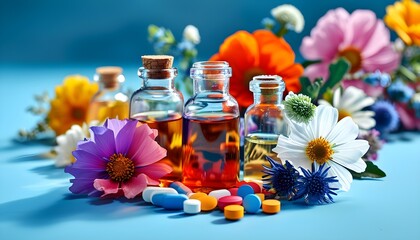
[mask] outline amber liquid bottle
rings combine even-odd
[[[148,124],[150,128],[158,130],[158,135],[156,139],[160,146],[167,150],[167,156],[158,162],[169,164],[173,168],[172,172],[160,179],[161,185],[166,186],[175,181],[180,181],[182,177],[182,123],[183,97],[181,93],[174,88],[174,81],[177,74],[177,68],[172,68],[173,56],[157,55],[150,56],[142,56],[143,67],[139,68],[138,74],[143,83],[142,87],[132,94],[130,105],[130,118],[135,119],[143,123]]]
[[[122,73],[122,68],[118,67],[100,67],[96,69],[96,75],[94,76],[94,80],[99,82],[100,89],[94,96],[91,101],[88,109],[87,118],[87,122],[90,123],[94,121],[102,122],[108,118],[113,118],[124,119],[128,118],[129,112],[129,104],[128,97],[123,93],[121,91],[120,85],[125,79]]]
[[[229,188],[235,186],[239,179],[240,162],[239,157],[239,146],[240,142],[239,129],[239,108],[236,101],[228,92],[231,69],[227,62],[214,62],[211,61],[194,63],[191,73],[194,83],[194,95],[186,102],[183,116],[184,120],[183,135],[184,154],[183,169],[183,183],[196,191],[208,192],[214,189]]]
[[[251,181],[262,182],[263,170],[263,165],[270,166],[269,162],[265,159],[268,156],[281,163],[281,159],[277,157],[277,154],[271,150],[277,145],[278,138],[280,134],[287,135],[287,125],[284,119],[281,102],[284,89],[284,83],[279,76],[262,75],[254,77],[249,86],[254,95],[254,103],[248,107],[245,113],[245,127],[244,166],[244,181]]]

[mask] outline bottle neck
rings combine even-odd
[[[261,92],[255,92],[253,93],[254,97],[254,104],[265,104],[280,105],[282,101],[282,93],[278,91],[266,91],[268,92],[263,91]]]
[[[153,79],[143,78],[143,84],[145,88],[157,90],[175,90],[174,78],[160,79]]]
[[[100,81],[99,84],[99,88],[100,90],[111,91],[115,91],[120,89],[120,83],[118,82],[113,83],[105,82]]]
[[[229,78],[208,79],[199,78],[195,78],[193,79],[194,89],[194,94],[200,93],[203,92],[216,92],[220,93],[227,94],[229,89]]]

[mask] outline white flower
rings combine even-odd
[[[352,180],[352,174],[345,168],[347,168],[359,173],[364,171],[366,167],[366,163],[360,158],[366,153],[369,148],[369,143],[365,140],[355,140],[359,133],[357,125],[348,116],[337,123],[338,115],[337,109],[329,106],[321,105],[316,108],[315,115],[313,119],[307,124],[301,124],[294,122],[290,122],[290,135],[287,137],[280,135],[277,146],[273,149],[283,161],[288,160],[296,167],[301,167],[305,169],[311,169],[311,163],[316,162],[319,164],[326,164],[331,167],[327,174],[330,176],[337,176],[341,190],[349,191]]]
[[[271,12],[272,16],[281,23],[285,23],[290,25],[293,30],[298,33],[299,33],[303,30],[304,24],[304,18],[302,14],[297,8],[292,5],[288,4],[284,4],[272,9]]]
[[[355,87],[350,86],[344,90],[344,92],[341,96],[341,89],[337,88],[334,93],[333,98],[333,106],[338,109],[339,113],[339,121],[345,117],[350,116],[353,120],[359,127],[362,132],[363,132],[372,128],[376,125],[374,118],[375,112],[361,109],[370,106],[375,102],[374,99],[368,96],[361,90]],[[319,100],[319,104],[327,105],[331,106],[330,103],[324,100]]]
[[[191,25],[187,25],[189,26],[186,26],[183,32],[183,37],[184,39],[189,41],[195,44],[199,44],[200,42],[200,35],[198,30],[195,26]]]
[[[57,136],[56,140],[58,145],[53,149],[56,151],[57,155],[55,159],[55,165],[58,167],[64,167],[69,165],[73,163],[75,159],[72,154],[73,151],[76,150],[77,144],[80,141],[89,136],[88,127],[86,124],[83,124],[83,128],[78,125],[74,125],[64,134]]]

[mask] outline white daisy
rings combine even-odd
[[[84,123],[82,128],[78,125],[74,125],[64,134],[57,136],[56,141],[58,145],[54,149],[57,154],[55,161],[55,167],[64,167],[69,165],[75,162],[75,159],[72,154],[75,149],[76,151],[77,143],[82,140],[89,137],[89,126]],[[92,121],[90,125],[93,126],[99,123],[96,121]]]
[[[271,12],[272,16],[281,23],[284,23],[291,27],[295,32],[299,33],[303,30],[304,24],[304,18],[302,14],[297,8],[292,5],[288,4],[284,4],[272,9]]]
[[[366,153],[369,148],[369,143],[365,140],[355,140],[359,133],[357,125],[353,122],[351,118],[347,117],[337,123],[338,117],[338,110],[329,106],[321,105],[316,108],[314,118],[307,124],[301,124],[294,122],[290,122],[290,135],[287,137],[280,135],[277,146],[273,149],[281,159],[290,161],[296,167],[301,167],[305,169],[311,169],[311,163],[316,162],[319,164],[326,164],[331,167],[327,174],[330,176],[337,176],[341,189],[345,191],[349,191],[352,180],[351,173],[345,168],[347,168],[359,173],[364,171],[366,167],[366,163],[360,158]]]
[[[350,86],[344,90],[343,94],[341,96],[341,89],[337,88],[334,92],[333,99],[333,107],[337,108],[339,113],[338,119],[340,120],[348,116],[352,118],[354,122],[358,125],[361,131],[368,130],[372,128],[376,125],[374,118],[375,112],[367,110],[361,110],[364,108],[370,106],[375,102],[374,99],[368,96],[361,90],[355,87]],[[328,105],[332,106],[330,103],[324,100],[319,100],[319,104]]]
[[[187,25],[189,26],[186,26],[183,32],[183,38],[193,43],[194,44],[199,44],[200,42],[200,36],[199,31],[196,27],[192,25]]]

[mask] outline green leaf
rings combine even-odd
[[[351,170],[349,170],[351,173],[354,179],[360,179],[364,177],[373,178],[382,178],[386,176],[386,173],[384,172],[377,166],[372,162],[370,161],[365,161],[367,166],[364,172],[360,173],[357,173]]]
[[[304,67],[302,68],[305,68],[313,64],[316,64],[321,62],[321,60],[306,60],[300,64]]]
[[[407,68],[401,65],[397,70],[403,77],[411,82],[415,82],[416,80],[416,75],[411,71]]]
[[[331,64],[329,67],[329,77],[320,90],[319,93],[318,97],[322,97],[325,92],[329,89],[333,89],[335,86],[341,82],[343,78],[350,68],[350,64],[347,60],[343,58],[339,58],[336,62]]]
[[[308,96],[312,99],[313,102],[317,99],[319,91],[321,87],[323,80],[322,82],[322,78],[317,78],[312,84],[308,77],[301,77],[300,80],[302,87],[300,94],[301,93]]]

